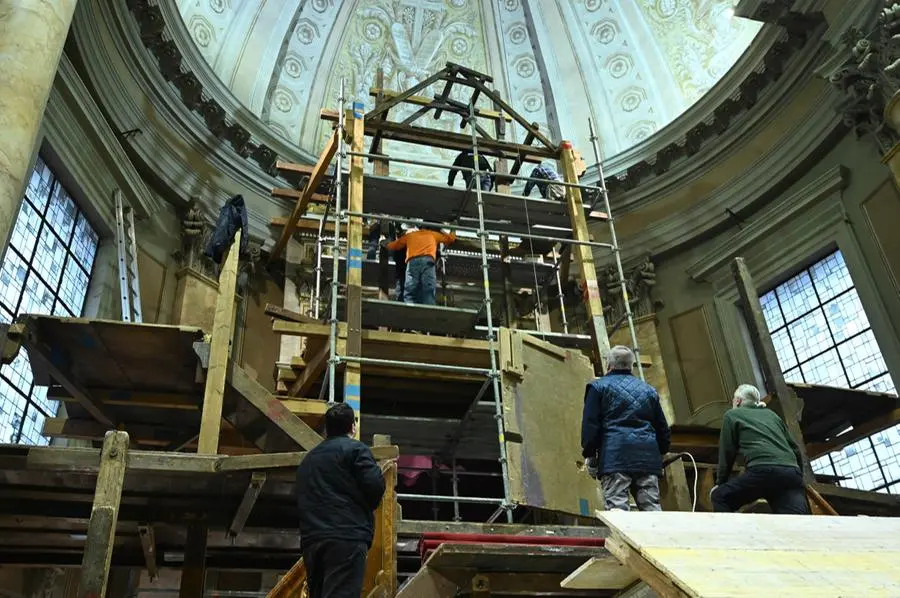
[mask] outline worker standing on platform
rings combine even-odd
[[[406,270],[403,299],[405,303],[411,303],[427,305],[434,305],[437,282],[435,264],[439,243],[450,244],[457,240],[454,232],[446,234],[436,230],[420,229],[412,229],[402,237],[386,245],[388,250],[406,249]]]
[[[384,477],[369,448],[355,438],[357,421],[353,408],[344,403],[337,403],[327,410],[324,418],[327,438],[307,454],[298,467],[296,488],[300,522],[301,548],[308,575],[310,598],[359,598],[362,591],[367,555],[374,536],[374,514],[386,489]]]
[[[474,154],[471,150],[467,150],[460,153],[454,161],[453,166],[471,169],[475,168]],[[494,181],[493,176],[482,174],[480,178],[482,191],[491,191]],[[479,155],[479,163],[478,170],[482,171],[491,172],[492,170],[488,161],[483,155]],[[461,171],[461,173],[468,189],[472,187],[473,173],[466,171]],[[458,170],[454,168],[448,173],[448,186],[453,186]]]
[[[562,177],[558,174],[551,161],[548,160],[543,162],[532,170],[529,178],[542,180],[540,182],[531,180],[527,181],[522,195],[529,196],[536,185],[542,198],[558,201],[564,201],[566,197],[565,188],[561,185],[551,184],[555,181],[562,181]]]
[[[774,514],[810,514],[802,471],[802,457],[798,446],[790,434],[783,420],[760,400],[760,391],[754,386],[742,383],[733,394],[733,408],[725,413],[720,434],[718,466],[715,485],[710,493],[715,512],[735,512],[743,506],[761,498],[767,501]],[[739,452],[746,459],[746,471],[736,478],[728,480]]]
[[[629,492],[633,493],[639,511],[660,511],[659,476],[662,471],[662,456],[669,451],[670,432],[656,389],[631,374],[636,355],[626,346],[613,346],[607,358],[607,374],[590,382],[586,388],[582,426],[581,442],[588,472],[593,477],[600,480],[606,510],[629,510]]]

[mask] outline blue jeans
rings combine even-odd
[[[405,303],[411,303],[429,305],[435,305],[436,279],[436,272],[434,260],[429,256],[418,256],[409,260],[406,265],[403,299]]]

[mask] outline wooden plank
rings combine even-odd
[[[607,550],[651,587],[661,598],[687,598],[694,595],[686,593],[662,572],[644,558],[640,553],[618,537],[614,536],[606,539],[606,546]]]
[[[362,248],[363,224],[362,218],[358,216],[350,216],[348,225],[346,291],[346,313],[347,331],[345,351],[347,356],[358,357],[362,355],[362,262],[364,254]],[[350,175],[348,193],[348,210],[359,214],[364,212],[363,190],[364,162],[361,156],[352,156],[350,163]],[[345,364],[344,377],[343,401],[351,407],[359,415],[361,411],[361,368],[359,363],[351,361]],[[347,112],[346,122],[349,122],[349,134],[351,138],[351,151],[363,153],[364,129],[363,107],[361,103],[354,103],[353,110]],[[356,438],[360,436],[361,420],[357,425]]]
[[[581,448],[577,434],[561,434],[559,430],[577,430],[581,422],[585,384],[593,378],[592,366],[586,357],[575,351],[566,351],[559,355],[555,346],[550,350],[538,348],[545,343],[516,331],[508,331],[509,341],[500,344],[503,415],[511,500],[526,505],[588,517],[603,506],[598,484],[582,470]],[[557,397],[548,403],[544,398]],[[500,329],[504,337],[508,330]]]
[[[129,438],[126,432],[109,432],[105,438],[100,458],[99,470],[85,546],[77,595],[81,598],[103,598],[106,594],[110,566],[128,455]]]
[[[229,536],[234,537],[238,536],[243,529],[249,516],[259,497],[267,477],[265,472],[254,472],[251,475],[250,481],[229,527],[228,532]]]
[[[214,454],[218,452],[227,370],[230,359],[235,322],[234,313],[237,273],[241,243],[241,231],[237,230],[220,274],[213,325],[212,336],[204,395],[198,446],[198,454]]]
[[[448,579],[440,573],[431,568],[426,566],[419,570],[413,578],[407,583],[404,586],[397,595],[397,598],[453,598],[456,596],[460,586]]]
[[[322,438],[304,422],[296,416],[279,400],[255,380],[249,377],[243,369],[236,365],[232,365],[230,378],[232,387],[263,416],[269,419],[272,424],[277,427],[300,447],[308,450],[313,448],[321,442]]]
[[[820,517],[759,514],[688,513],[658,512],[651,517],[639,513],[605,512],[600,516],[624,544],[636,552],[651,566],[691,596],[900,596],[900,573],[895,565],[900,552],[900,519],[879,517]],[[734,554],[741,554],[740,563],[734,563]],[[642,580],[650,580],[641,572]]]
[[[443,76],[445,71],[441,70],[423,80],[407,90],[397,93],[381,102],[364,116],[366,122],[373,121],[379,116],[387,112],[393,107],[407,100],[406,99],[415,95],[420,91],[427,89],[434,83],[440,80]]]
[[[449,577],[452,570],[469,569],[485,574],[495,572],[524,574],[529,573],[553,573],[568,574],[597,553],[597,547],[548,545],[502,544],[462,544],[444,543],[437,548],[425,564]]]
[[[159,575],[157,560],[157,549],[156,545],[154,527],[149,524],[143,524],[138,526],[138,531],[145,560],[147,574],[150,581],[153,582],[157,580]]]
[[[315,383],[319,382],[327,367],[330,354],[330,344],[326,343],[307,363],[303,371],[291,385],[289,389],[288,395],[294,397],[307,395]]]
[[[863,438],[892,427],[900,422],[900,409],[895,409],[890,413],[859,425],[855,425],[851,431],[841,434],[823,442],[813,442],[807,443],[806,447],[809,458],[813,459],[833,451],[839,450]]]
[[[195,394],[156,392],[130,391],[123,390],[91,389],[90,393],[93,398],[105,406],[141,407],[151,409],[167,409],[183,411],[195,411],[200,407],[202,398],[199,392]],[[67,402],[81,402],[63,387],[59,386],[49,387],[47,396],[48,400]]]
[[[463,151],[471,148],[471,135],[376,120],[366,120],[365,134],[371,136],[380,132],[384,139],[458,151]],[[558,159],[559,154],[558,150],[488,139],[479,139],[479,153],[513,160],[521,156],[523,161],[538,164],[544,159]],[[320,111],[320,118],[326,121],[334,122],[338,120],[336,111],[325,109]]]
[[[594,342],[593,360],[605,372],[606,357],[610,347],[598,283],[592,248],[584,245],[573,245],[571,251],[574,255],[579,268],[580,279],[587,289],[585,305],[589,322],[588,326],[589,332]],[[581,241],[590,241],[590,235],[582,206],[583,202],[580,187],[566,187],[567,205],[574,239]],[[575,163],[575,152],[571,142],[566,141],[561,144],[561,154],[562,176],[567,183],[579,183]]]
[[[275,587],[268,593],[267,598],[293,598],[303,596],[303,591],[306,584],[307,576],[307,572],[304,560],[302,556],[289,571],[280,579]]]
[[[205,595],[206,591],[205,583],[206,579],[206,559],[208,536],[208,531],[206,525],[200,521],[188,526],[187,538],[184,553],[184,561],[180,583],[179,598],[197,598]]]
[[[38,343],[27,341],[26,346],[32,367],[44,370],[51,376],[53,380],[63,386],[88,412],[97,421],[113,428],[117,423],[109,409],[105,407],[78,384],[70,372],[63,366],[55,364],[53,360],[48,357],[49,353]]]
[[[573,572],[560,583],[561,587],[568,589],[599,590],[619,590],[627,588],[637,580],[635,573],[621,563],[611,554],[605,551],[599,556],[593,557]]]
[[[295,226],[295,231],[304,231],[318,234],[320,223],[320,219],[308,218],[300,218]],[[281,227],[287,227],[290,217],[273,217],[270,221],[270,226]],[[324,232],[329,233],[334,233],[334,226],[333,222],[326,222]],[[341,237],[343,238],[344,234],[342,230]]]
[[[790,434],[799,447],[803,463],[804,477],[807,483],[814,481],[814,476],[809,463],[800,423],[801,405],[792,389],[786,384],[764,316],[755,285],[743,258],[737,257],[732,264],[732,271],[751,340],[765,383],[766,392],[778,399],[772,406],[784,420]]]
[[[289,188],[273,188],[270,193],[273,197],[300,200],[303,196],[303,191]],[[309,203],[317,203],[322,204],[330,202],[330,197],[327,195],[319,193],[313,193],[310,197]]]
[[[298,312],[279,306],[267,303],[264,310],[265,314],[281,320],[305,323],[321,323],[314,318],[301,314]]]
[[[423,520],[401,520],[398,524],[398,535],[402,537],[417,537],[427,533],[489,534],[560,537],[574,537],[597,538],[605,537],[609,534],[607,528],[599,525],[595,527],[581,526],[541,525],[470,522],[433,521]]]
[[[311,174],[302,195],[297,201],[289,219],[281,235],[270,253],[269,261],[278,259],[296,229],[297,222],[306,211],[308,205],[322,180],[326,176],[328,167],[337,149],[337,132],[334,132],[330,137]]]

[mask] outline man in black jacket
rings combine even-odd
[[[642,511],[661,511],[658,480],[662,470],[662,456],[670,449],[670,432],[656,389],[631,374],[635,357],[630,348],[616,345],[610,350],[607,361],[608,371],[606,375],[589,383],[586,388],[581,439],[587,470],[592,477],[600,480],[606,510],[629,510],[629,491],[634,495],[638,509]]]
[[[475,161],[473,152],[470,149],[459,153],[454,161],[453,166],[470,169],[475,169]],[[486,175],[482,174],[480,178],[482,191],[492,191],[494,180],[492,175]],[[483,155],[479,155],[478,164],[478,170],[488,172],[492,171],[490,164]],[[466,184],[467,188],[471,188],[474,177],[472,173],[467,171],[460,171]],[[449,170],[448,179],[448,186],[453,186],[456,177],[459,172],[456,168]]]
[[[368,550],[372,543],[374,531],[374,512],[380,502],[385,489],[384,477],[369,448],[354,438],[356,431],[356,419],[353,409],[345,403],[338,403],[329,408],[325,414],[326,440],[310,451],[299,465],[297,473],[297,495],[300,517],[301,548],[308,573],[310,598],[360,598]]]

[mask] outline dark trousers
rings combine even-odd
[[[323,540],[303,548],[303,555],[308,574],[309,598],[359,598],[362,591],[368,548],[366,543],[353,541],[331,540]]]
[[[766,466],[762,465],[749,468],[742,474],[717,487],[711,497],[715,512],[735,512],[743,506],[761,498],[767,501],[774,514],[810,514],[803,477],[799,468],[786,466]]]

